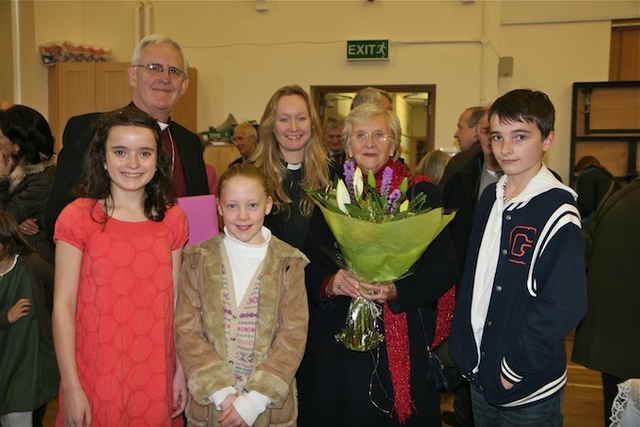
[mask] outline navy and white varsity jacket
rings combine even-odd
[[[564,340],[586,313],[586,279],[584,261],[584,245],[575,193],[555,179],[544,165],[521,194],[503,206],[503,185],[507,177],[503,176],[495,187],[488,187],[477,204],[462,280],[458,289],[456,306],[450,336],[450,353],[464,377],[481,387],[488,403],[505,408],[520,407],[542,401],[562,389],[566,382],[566,356]],[[486,225],[495,202],[501,218],[501,227],[496,272],[490,287],[490,298],[480,345],[477,346],[471,321],[472,296],[479,252]],[[509,390],[503,388],[500,379],[500,375],[515,385]]]

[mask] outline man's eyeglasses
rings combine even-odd
[[[356,141],[361,142],[367,142],[371,138],[376,142],[386,142],[389,136],[380,131],[376,131],[371,134],[364,132],[358,132],[352,135]]]
[[[140,67],[144,68],[146,72],[152,75],[156,76],[160,76],[164,74],[165,70],[168,72],[168,76],[172,79],[177,80],[183,80],[187,78],[187,76],[185,72],[175,67],[166,67],[160,64],[154,63],[150,63],[145,65],[132,65],[132,67]]]

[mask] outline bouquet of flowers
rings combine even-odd
[[[359,168],[351,161],[345,161],[344,166],[345,178],[326,190],[307,190],[308,194],[320,209],[339,246],[347,270],[359,280],[369,283],[386,283],[397,280],[409,274],[411,266],[417,261],[429,245],[453,218],[455,213],[444,214],[442,209],[423,208],[427,196],[419,192],[411,201],[407,198],[408,180],[405,176],[398,189],[390,189],[394,170],[388,166],[384,169],[380,188],[376,188],[376,179],[370,171],[365,182]],[[352,300],[346,324],[336,338],[351,350],[364,352],[375,348],[384,337],[376,329],[377,318],[380,314],[380,307],[370,301],[360,297]]]

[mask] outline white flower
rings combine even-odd
[[[338,180],[336,191],[336,199],[339,209],[347,215],[350,215],[345,207],[345,204],[350,204],[351,202],[349,194],[345,184],[344,184],[343,180]]]
[[[354,172],[353,181],[354,191],[356,199],[359,200],[361,199],[364,189],[364,185],[361,168],[357,167],[356,167]]]

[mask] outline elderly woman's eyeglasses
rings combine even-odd
[[[165,70],[167,71],[169,77],[174,80],[184,80],[187,76],[185,72],[175,67],[164,67],[163,65],[155,63],[150,63],[145,65],[132,65],[132,67],[140,67],[144,68],[146,72],[152,75],[156,76],[160,76],[164,74]]]
[[[374,142],[385,142],[388,140],[389,136],[380,131],[376,131],[371,134],[364,132],[357,132],[352,135],[355,140],[359,142],[367,142],[371,137]]]

